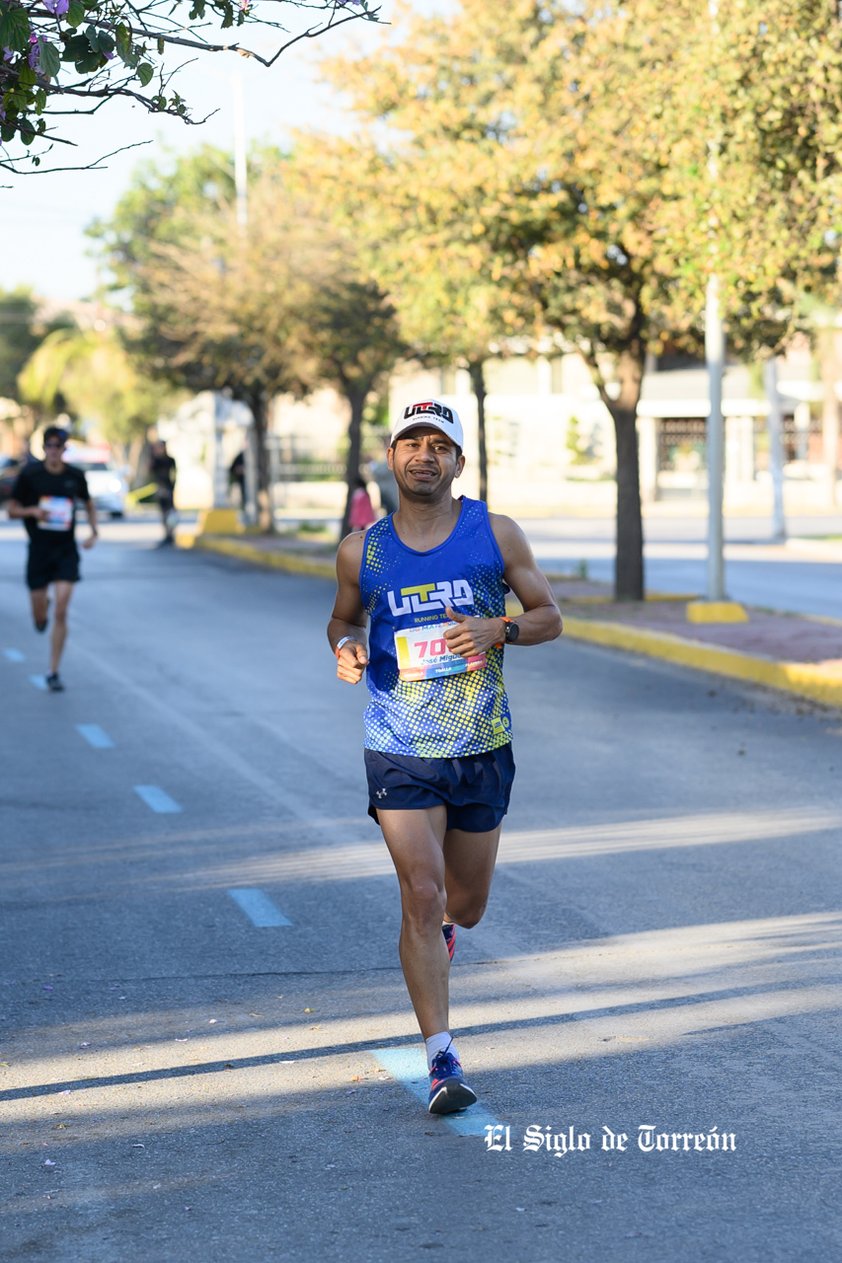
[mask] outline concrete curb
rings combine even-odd
[[[830,706],[842,707],[842,666],[835,668],[810,663],[786,662],[782,663],[665,633],[565,615],[562,608],[565,635],[575,639],[659,658],[692,668],[743,680],[803,696]]]
[[[321,560],[289,552],[262,549],[237,538],[200,536],[196,535],[191,547],[233,557],[257,565],[290,573],[330,579],[335,579],[335,564],[331,561]]]

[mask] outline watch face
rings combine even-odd
[[[505,626],[505,643],[514,643],[518,638],[520,629],[518,624],[515,622],[508,622]]]

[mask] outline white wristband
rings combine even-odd
[[[334,651],[337,657],[345,644],[349,642],[360,643],[353,635],[347,635],[342,637],[335,647]]]

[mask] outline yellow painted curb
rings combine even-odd
[[[201,535],[207,534],[222,535],[240,535],[244,533],[244,528],[240,520],[237,510],[230,508],[214,508],[202,510],[199,514],[196,534]]]
[[[564,616],[564,633],[571,638],[656,657],[685,666],[751,682],[806,697],[833,706],[842,706],[842,666],[791,662],[778,662],[664,633],[594,620]]]
[[[686,615],[688,621],[694,623],[741,623],[749,621],[748,614],[739,602],[722,601],[692,600],[687,602]]]
[[[193,543],[194,547],[224,555],[232,556],[250,563],[286,572],[325,578],[335,578],[335,566],[333,562],[320,560],[292,553],[264,550],[250,544],[239,538],[196,536]]]

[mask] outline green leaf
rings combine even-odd
[[[40,68],[42,73],[50,78],[54,78],[58,76],[60,69],[60,57],[59,52],[55,45],[41,39],[40,44]]]
[[[137,70],[137,75],[142,87],[146,87],[153,77],[154,73],[154,69],[152,65],[147,62],[143,62],[138,65]]]
[[[106,56],[114,52],[115,46],[115,42],[110,33],[100,30],[98,33],[97,41],[99,49]]]
[[[79,27],[85,19],[85,7],[81,0],[70,0],[68,11],[66,17],[67,25],[73,28]]]
[[[30,24],[26,13],[20,6],[7,7],[0,17],[0,46],[19,52],[26,52],[29,46]]]
[[[93,54],[89,52],[75,61],[75,68],[79,74],[90,74],[99,69],[102,64],[102,57],[98,54]]]

